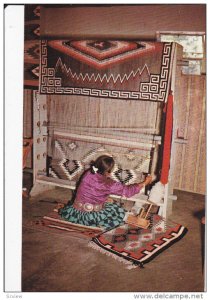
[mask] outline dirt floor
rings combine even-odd
[[[23,221],[22,244],[22,291],[25,292],[204,292],[204,275],[202,271],[202,256],[203,234],[205,225],[201,225],[201,218],[204,214],[205,202],[204,196],[180,191],[174,191],[178,198],[173,204],[173,212],[170,219],[187,227],[188,231],[185,237],[166,250],[149,263],[142,269],[139,268],[127,270],[125,266],[112,258],[92,249],[88,245],[88,240],[80,237],[71,236],[71,234],[50,232],[43,231],[31,225],[34,221],[39,220],[45,215],[52,211],[57,202],[67,202],[71,195],[70,191],[59,188],[43,193],[33,198],[23,197]],[[30,188],[30,174],[25,175],[25,185]]]

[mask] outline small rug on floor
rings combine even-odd
[[[100,234],[89,242],[89,246],[105,254],[106,254],[127,265],[127,268],[130,269],[138,267],[143,267],[143,265],[151,261],[158,255],[175,243],[179,241],[187,232],[187,228],[179,224],[164,219],[158,215],[151,215],[151,225],[146,229],[142,229],[132,225],[125,224]]]
[[[102,229],[101,228],[88,226],[77,224],[72,223],[68,221],[63,220],[57,212],[54,211],[48,215],[43,217],[41,221],[42,225],[47,227],[48,228],[60,231],[71,233],[73,235],[81,235],[88,238],[92,238],[96,236],[100,233],[102,233]]]

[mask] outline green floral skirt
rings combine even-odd
[[[124,223],[123,220],[125,215],[125,211],[122,207],[115,203],[105,203],[105,208],[97,212],[86,212],[78,210],[71,205],[67,205],[63,208],[59,210],[59,213],[64,220],[74,223],[89,226],[100,227],[105,229],[109,229],[115,227]]]

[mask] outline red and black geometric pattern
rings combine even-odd
[[[25,41],[24,46],[24,61],[30,63],[34,63],[38,65],[39,64],[40,56],[40,41],[35,40],[31,40],[29,41]]]
[[[37,89],[39,85],[39,80],[40,48],[40,5],[32,5],[28,4],[30,5],[25,5],[25,16],[24,39],[24,86],[27,88],[33,88]]]
[[[63,41],[48,41],[48,45],[53,48],[57,50],[91,66],[97,69],[106,69],[112,65],[121,63],[126,60],[140,56],[155,50],[155,45],[151,43],[141,42],[115,41],[110,41],[106,40],[102,41],[90,41],[86,40],[76,41]]]
[[[35,24],[28,23],[30,24],[26,24],[24,34],[24,39],[28,41],[35,40],[39,40],[40,38],[40,24],[38,23],[33,23]]]
[[[34,4],[28,4],[30,5],[25,4],[25,21],[28,22],[28,21],[31,22],[33,20],[39,22],[40,18],[40,5]]]
[[[166,101],[168,93],[171,71],[171,66],[173,47],[173,43],[154,43],[135,41],[82,40],[78,41],[72,40],[57,40],[50,41],[42,40],[41,45],[41,71],[40,94],[70,94],[83,95],[97,97],[157,101]]]
[[[105,252],[111,253],[111,256],[115,257],[119,257],[123,260],[132,262],[134,265],[138,265],[142,267],[145,264],[149,262],[153,259],[158,255],[178,241],[186,234],[187,230],[184,226],[167,221],[158,215],[151,215],[151,224],[148,229],[144,229],[138,228],[134,226],[126,224],[103,233],[92,239],[93,247],[97,250],[102,250],[101,252],[107,253]]]

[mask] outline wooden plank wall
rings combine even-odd
[[[40,34],[42,38],[48,37],[57,39],[62,38],[97,39],[127,39],[156,40],[157,31],[163,31],[198,32],[206,30],[206,4],[165,4],[153,5],[141,4],[139,5],[102,5],[88,6],[84,5],[70,6],[67,5],[58,7],[48,6],[41,6],[40,30]]]
[[[181,75],[177,81],[175,102],[176,110],[176,117],[175,124],[178,138],[175,147],[175,156],[173,185],[175,189],[183,190],[197,193],[206,194],[206,96],[206,78],[204,75],[200,76],[190,75],[192,76]]]

